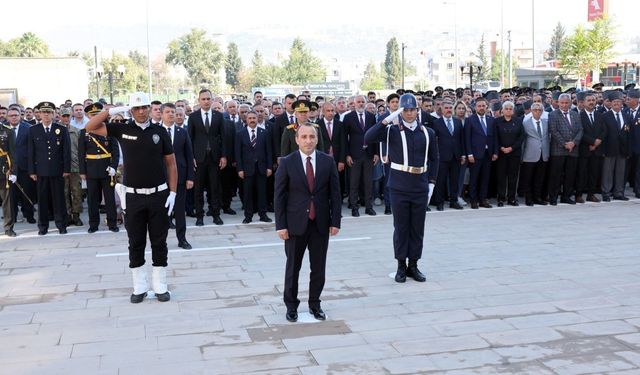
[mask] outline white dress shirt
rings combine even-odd
[[[314,174],[314,179],[316,175],[316,151],[315,151],[310,155],[306,155],[306,154],[299,150],[302,160],[303,170],[306,175],[306,170],[307,156],[311,156],[311,163],[313,168]]]

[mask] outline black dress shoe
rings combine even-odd
[[[173,221],[170,221],[169,224],[169,229],[176,229],[176,227]]]
[[[323,311],[322,308],[318,307],[319,308],[309,308],[309,312],[313,315],[316,320],[322,320],[322,321],[326,320],[326,315]]]
[[[37,221],[33,218],[28,218],[26,219],[29,224],[35,224],[36,222]]]
[[[91,227],[86,231],[89,233],[94,233],[98,231],[98,228],[96,227]]]
[[[386,206],[384,211],[384,215],[391,215],[392,213],[391,207],[387,206]]]
[[[178,246],[179,247],[183,249],[188,249],[186,250],[192,249],[192,246],[185,240],[181,240],[183,241],[179,241]]]
[[[197,218],[195,224],[197,226],[204,226],[203,218],[199,217],[201,218]]]
[[[498,201],[497,205],[498,207],[502,207],[504,206],[504,202],[500,201]],[[480,205],[483,207],[485,206]]]
[[[140,295],[132,294],[130,297],[130,302],[135,304],[140,303],[142,302],[147,295],[146,291],[145,293],[139,294]]]
[[[472,202],[471,204],[471,208],[474,209],[479,209],[479,206],[477,202]]]
[[[67,232],[66,228],[62,228],[64,229],[59,229],[59,234],[67,234]]]
[[[288,310],[286,314],[286,317],[287,321],[292,322],[296,322],[298,319],[298,314],[296,310]]]
[[[38,235],[46,235],[48,232],[48,230],[44,229],[46,230],[40,230],[38,231]]]
[[[629,199],[629,198],[623,195],[624,196],[614,196],[613,200],[614,199],[615,200],[628,201]]]
[[[9,237],[15,237],[17,236],[16,232],[12,229],[10,229],[5,231],[5,235]]]
[[[260,214],[260,219],[258,219],[262,222],[264,222],[268,223],[272,222],[272,219],[265,214],[261,215]]]
[[[557,206],[557,200],[555,199],[550,199],[549,204],[553,206]]]
[[[459,203],[456,202],[452,202],[454,203],[450,203],[449,207],[457,210],[461,210],[463,209],[463,205],[462,207]]]
[[[437,211],[444,211],[444,205],[445,204],[441,203],[437,205]]]
[[[519,207],[519,202],[516,200],[511,200],[513,201],[508,201],[508,205],[517,207],[518,205]]]
[[[485,208],[492,208],[492,205],[486,200],[485,200],[481,202],[479,206]]]
[[[407,276],[413,278],[415,281],[420,282],[425,282],[426,278],[422,272],[418,269],[417,264],[417,260],[409,260],[409,265],[406,272]]]
[[[116,233],[119,232],[119,227],[117,226],[114,226],[107,228],[112,232]]]
[[[360,216],[358,208],[352,208],[352,217],[358,217]]]
[[[576,203],[575,201],[570,198],[566,197],[565,198],[561,198],[560,203],[562,203],[566,204],[575,205]]]
[[[526,200],[525,202],[526,206],[534,206],[534,202],[530,200]]]
[[[222,225],[224,224],[222,220],[219,215],[214,215],[213,218],[213,223],[217,225]]]
[[[399,283],[403,283],[406,282],[406,274],[407,268],[406,264],[404,260],[398,260],[398,266],[397,271],[395,277],[395,281]]]
[[[376,216],[376,211],[372,208],[366,208],[365,211],[366,214],[372,216]]]
[[[242,222],[244,224],[248,224],[252,222],[252,218],[249,218],[245,217]]]
[[[426,210],[426,212],[431,212],[431,208],[427,205]]]
[[[534,198],[533,203],[537,205],[541,205],[546,206],[547,204],[547,202],[541,199],[535,199]]]
[[[608,196],[603,196],[602,198],[602,202],[610,202],[611,200],[612,199]]]
[[[159,302],[166,302],[170,301],[170,294],[168,290],[167,292],[159,294],[156,293],[156,297]]]
[[[582,196],[576,196],[575,201],[577,203],[581,203],[581,204],[585,203],[584,197],[583,199]]]
[[[225,214],[232,215],[236,215],[236,211],[234,211],[234,210],[230,208],[225,208],[227,209],[223,209],[223,211]]]

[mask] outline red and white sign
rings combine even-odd
[[[588,22],[594,21],[607,15],[607,0],[588,0]]]

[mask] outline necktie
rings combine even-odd
[[[252,129],[251,132],[251,140],[250,138],[251,143],[251,147],[255,148],[256,144],[256,138],[255,129]]]
[[[569,126],[571,127],[571,123],[568,112],[564,112],[564,116]]]
[[[620,112],[617,112],[616,115],[616,119],[620,128],[622,129],[623,125],[622,121],[621,123]]]
[[[487,127],[484,116],[482,116],[480,117],[483,130],[484,134],[487,135]]]
[[[48,135],[50,131],[50,128],[49,127],[45,127],[46,133]]]
[[[311,157],[309,156],[307,157],[306,166],[306,176],[309,187],[310,192],[314,192],[315,182],[313,167],[311,161]],[[314,221],[315,217],[315,208],[313,200],[310,201],[309,214],[309,219]]]
[[[210,123],[209,119],[208,112],[205,112],[205,124],[204,122],[205,128],[207,131],[208,132],[210,127]]]
[[[289,124],[293,124],[295,123],[294,118],[295,117],[291,115],[290,117],[289,115]]]
[[[447,127],[451,135],[453,135],[453,131],[454,131],[453,127],[451,123],[451,118],[447,118]]]
[[[330,139],[332,139],[332,123],[330,120],[327,124],[327,130],[329,138]]]
[[[171,140],[172,131],[171,133],[171,127],[169,127],[168,129],[167,127],[168,134]]]
[[[542,131],[540,121],[538,121],[540,120],[536,121],[537,127],[537,132],[540,138],[542,138]]]
[[[359,113],[359,121],[361,129],[363,129],[364,131],[365,126],[363,118],[363,114],[361,113]]]
[[[231,117],[232,122],[236,122],[236,117],[237,116],[233,115]]]
[[[590,121],[591,125],[593,125],[594,121],[593,117],[593,113],[589,113]]]

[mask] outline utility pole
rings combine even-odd
[[[402,83],[401,87],[404,91],[405,83],[405,50],[406,46],[404,42],[402,42],[401,45],[401,71]]]
[[[508,54],[509,58],[508,65],[508,75],[509,87],[513,87],[512,80],[512,61],[511,40],[511,30],[509,30],[508,32],[507,30],[508,40]]]
[[[100,95],[99,81],[98,72],[98,65],[97,50],[97,46],[94,46],[94,61],[95,65],[94,70],[94,74],[96,82],[96,100],[99,99]]]

